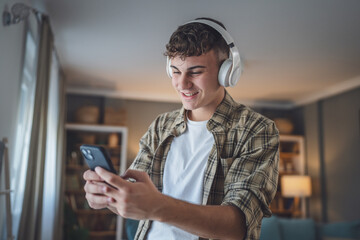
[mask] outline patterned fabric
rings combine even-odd
[[[214,136],[215,144],[211,150],[209,157],[204,179],[203,200],[202,205],[230,205],[238,207],[244,214],[246,218],[247,235],[245,239],[250,240],[259,239],[262,218],[271,216],[271,212],[268,206],[274,197],[276,192],[278,179],[279,148],[279,135],[274,123],[270,120],[241,104],[235,102],[226,91],[224,98],[207,124],[207,128]],[[158,190],[162,192],[162,184],[165,162],[173,138],[178,136],[186,131],[186,109],[182,109],[160,115],[156,118],[140,141],[140,150],[138,154],[130,168],[147,172]],[[144,220],[140,222],[135,239],[144,239],[151,225],[151,220]]]

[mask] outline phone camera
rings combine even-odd
[[[94,158],[90,150],[86,149],[88,150],[84,149],[82,149],[82,152],[85,157],[90,160],[93,160]]]

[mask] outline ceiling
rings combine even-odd
[[[198,17],[211,17],[223,22],[234,39],[244,62],[244,72],[237,86],[228,90],[234,98],[247,104],[281,106],[291,106],[304,104],[360,86],[360,0],[304,0],[300,1],[290,0],[249,0],[245,1],[233,0],[185,0],[179,1],[169,0],[29,0],[32,6],[49,15],[55,38],[55,44],[60,62],[69,85],[69,91],[104,94],[110,96],[136,99],[176,101],[177,97],[166,74],[165,67],[166,58],[162,55],[171,34],[179,25]]]

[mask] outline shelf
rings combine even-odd
[[[91,144],[93,145],[100,146],[108,150],[115,150],[119,152],[115,154],[118,154],[120,151],[120,149],[119,149],[121,145],[111,146],[110,146],[106,144]],[[83,143],[79,143],[75,145],[77,149],[78,148],[79,149],[82,144],[83,146]]]
[[[294,212],[291,210],[272,210],[272,212],[273,214],[279,216],[279,217],[292,218],[290,217],[294,216]]]
[[[83,124],[77,123],[76,123],[68,123],[65,125],[65,129],[68,130],[86,131],[97,132],[126,132],[127,134],[127,127],[121,126],[100,125]]]
[[[107,209],[95,210],[89,207],[85,198],[85,192],[83,188],[84,184],[83,173],[89,169],[84,161],[80,151],[80,147],[84,142],[84,136],[89,135],[94,135],[93,139],[104,139],[108,140],[109,135],[115,133],[119,136],[118,145],[114,147],[107,144],[107,140],[103,142],[106,144],[95,144],[104,147],[108,153],[116,171],[120,174],[126,170],[126,168],[127,129],[123,127],[114,127],[110,126],[94,125],[68,124],[67,123],[66,128],[68,131],[67,137],[68,142],[67,147],[67,156],[66,160],[67,164],[65,170],[66,175],[65,182],[66,180],[65,198],[78,220],[79,227],[89,229],[91,232],[91,239],[104,239],[119,240],[124,235],[123,226],[125,220]]]
[[[290,141],[294,142],[298,142],[303,140],[303,136],[299,135],[293,135],[285,134],[281,134],[280,137],[280,141],[286,141],[290,142]]]
[[[116,214],[107,209],[93,210],[95,209],[78,209],[80,210],[75,210],[76,215],[77,214],[84,215],[114,215]]]
[[[106,102],[104,98],[100,98],[89,96],[83,96],[67,95],[67,123],[65,124],[66,136],[66,154],[65,183],[66,181],[64,194],[65,201],[69,204],[77,219],[80,228],[87,229],[90,234],[90,240],[100,239],[103,240],[118,240],[126,238],[123,229],[124,223],[124,219],[107,209],[94,210],[90,208],[85,197],[83,173],[89,169],[80,152],[80,145],[87,144],[101,146],[107,151],[116,171],[121,175],[126,169],[128,132],[128,128],[122,125],[107,125],[101,123],[110,122],[106,120]],[[77,114],[79,110],[87,106],[97,106],[99,110],[97,122],[102,124],[87,124],[76,122],[80,119]],[[117,124],[117,120],[112,123]]]
[[[94,232],[96,231],[90,231],[90,237],[107,237],[114,236],[116,235],[116,231],[100,231]]]
[[[298,175],[298,173],[294,171],[281,171],[280,170],[279,175]]]
[[[293,210],[286,210],[272,209],[272,213],[275,214],[292,214],[293,212]]]
[[[290,159],[292,158],[296,158],[300,157],[300,154],[298,153],[284,152],[280,152],[280,158]]]
[[[71,172],[75,171],[78,172],[84,172],[90,169],[89,168],[88,166],[81,165],[77,165],[74,164],[66,166],[66,171]],[[120,169],[120,167],[119,166],[115,165],[114,168],[118,173]]]
[[[80,195],[83,194],[85,197],[85,193],[84,189],[80,189],[78,190],[67,190],[66,189],[65,194],[71,195],[70,194]]]
[[[304,139],[302,136],[292,135],[280,135],[280,152],[279,171],[278,188],[274,200],[270,203],[270,208],[273,213],[280,216],[289,217],[294,217],[299,215],[299,212],[291,207],[293,203],[294,199],[292,198],[286,198],[281,195],[282,186],[281,185],[281,177],[288,175],[303,175],[305,172],[305,160]],[[306,208],[305,203],[300,205],[301,216],[305,216]]]
[[[89,167],[82,165],[70,164],[66,166],[66,170],[82,171],[85,171],[89,169]]]

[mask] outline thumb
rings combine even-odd
[[[145,172],[140,171],[136,170],[128,169],[121,177],[124,179],[135,179],[137,183],[138,182],[148,182],[150,179],[147,173]]]

